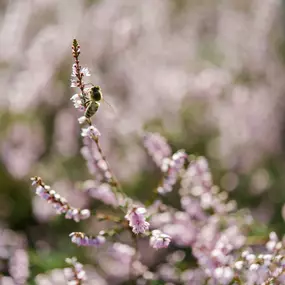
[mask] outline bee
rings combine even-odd
[[[91,117],[95,115],[100,106],[100,102],[101,100],[104,101],[114,112],[114,109],[104,98],[102,94],[101,88],[92,84],[92,87],[91,87],[86,90],[87,100],[85,103],[86,109],[84,115],[89,121]]]
[[[103,98],[102,91],[101,93],[101,88],[98,86],[94,86],[93,84],[93,86],[87,89],[86,92],[87,96],[87,100],[85,103],[86,109],[84,115],[87,119],[90,119],[97,111],[100,106],[100,102]]]

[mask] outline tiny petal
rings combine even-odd
[[[82,72],[84,76],[90,76],[91,75],[89,69],[86,67],[85,67],[81,69],[81,74]]]
[[[146,213],[146,209],[141,207],[137,208],[134,208],[130,210],[129,211],[125,217],[129,222],[129,226],[132,227],[132,231],[136,234],[141,233],[145,233],[145,231],[149,229],[149,224],[145,219],[144,214]]]
[[[77,87],[77,81],[78,80],[74,79],[69,80],[71,81],[71,85],[69,86],[73,87]]]
[[[73,219],[75,222],[79,222],[80,221],[80,217],[79,210],[77,209],[73,209],[72,214]]]
[[[45,187],[39,186],[36,188],[36,194],[39,196],[41,196],[47,191],[43,188]]]
[[[78,118],[79,125],[80,124],[86,123],[85,122],[87,118],[84,116],[82,116]],[[82,130],[82,134],[81,134],[83,137],[83,128]]]
[[[79,109],[83,110],[84,108],[83,104],[82,106],[82,101],[79,95],[80,94],[74,94],[70,99],[73,103],[75,108],[78,109]]]
[[[150,239],[150,244],[153,248],[158,249],[163,248],[167,248],[169,245],[171,241],[171,237],[168,235],[162,233],[161,231],[157,230],[153,230],[152,233],[152,235]]]
[[[86,209],[84,209],[80,211],[80,219],[83,220],[88,219],[90,216],[91,215],[90,210]]]
[[[71,209],[70,209],[66,212],[65,217],[67,219],[72,219],[73,215],[72,214],[73,210]]]

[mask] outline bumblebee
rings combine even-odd
[[[100,106],[100,102],[103,98],[102,91],[101,93],[101,88],[98,86],[92,86],[86,90],[87,99],[85,103],[86,109],[84,115],[87,119],[90,119],[97,111]]]

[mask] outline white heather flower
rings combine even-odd
[[[89,126],[88,128],[82,128],[81,136],[84,137],[94,138],[94,137],[96,138],[100,136],[101,135],[98,129],[93,126]]]
[[[242,261],[239,261],[235,262],[235,267],[237,270],[241,270],[243,268],[244,262]]]
[[[64,268],[63,272],[64,272],[65,277],[67,280],[69,285],[70,284],[78,284],[79,281],[86,280],[87,278],[86,274],[81,263],[77,262],[77,259],[73,257],[74,258],[68,258],[67,257],[66,262],[72,266],[72,268]]]
[[[146,213],[146,209],[142,207],[138,207],[140,208],[132,208],[132,209],[128,211],[127,215],[125,217],[129,222],[129,226],[132,227],[132,231],[136,234],[141,233],[145,233],[145,231],[149,229],[149,224],[145,219],[144,214]]]
[[[81,74],[82,72],[84,76],[91,76],[89,69],[87,67],[83,67],[82,69],[81,67]]]
[[[229,267],[219,267],[214,270],[214,277],[218,280],[220,284],[229,284],[232,280],[234,276],[234,274],[233,270]]]
[[[150,239],[150,244],[153,248],[158,249],[163,248],[167,248],[169,245],[171,241],[171,237],[169,235],[165,234],[164,234],[159,230],[153,230],[152,233],[152,235]]]
[[[250,271],[254,271],[259,270],[257,269],[261,266],[259,264],[255,263],[254,263],[250,265],[249,269]]]
[[[82,104],[81,98],[80,98],[79,94],[74,94],[70,99],[73,103],[75,108],[77,109],[81,109],[83,110],[84,108]]]
[[[79,125],[80,124],[81,124],[85,123],[86,119],[86,117],[84,116],[82,116],[78,118]],[[83,135],[82,134],[82,136],[83,136]]]
[[[72,70],[71,77],[76,77],[76,73],[77,73],[76,69],[76,65],[75,62],[72,66]]]
[[[256,256],[253,254],[249,254],[244,258],[249,262],[247,263],[251,264],[256,260]]]
[[[278,237],[276,233],[275,232],[271,232],[269,236],[269,240],[266,244],[266,247],[269,252],[271,252],[275,250],[277,246],[278,242]]]
[[[69,81],[71,81],[71,83],[70,87],[77,87],[77,79],[73,78]]]
[[[91,215],[90,210],[86,209],[82,209],[80,212],[80,219],[83,220],[88,219],[90,216]]]

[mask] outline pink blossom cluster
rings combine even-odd
[[[95,237],[86,235],[85,233],[79,232],[73,232],[69,235],[71,238],[71,242],[76,244],[79,246],[100,246],[104,244],[106,239],[105,240],[104,233],[99,233],[99,235]]]
[[[163,194],[165,194],[172,191],[173,186],[175,185],[180,175],[180,172],[184,169],[184,165],[187,159],[187,155],[184,150],[179,150],[173,154],[171,158],[164,158],[162,161],[161,169],[163,173],[163,180],[161,184],[157,189],[158,193]]]
[[[72,285],[76,285],[80,284],[87,279],[86,272],[85,272],[82,264],[78,262],[76,258],[74,257],[72,258],[67,258],[66,261],[71,267],[67,268],[64,269],[64,274],[67,281],[67,284]]]
[[[146,220],[144,214],[146,213],[146,209],[141,207],[135,208],[137,207],[135,207],[128,211],[128,212],[126,216],[124,217],[129,221],[129,225],[132,229],[132,230],[135,234],[144,233],[148,230],[150,225]]]
[[[107,214],[100,214],[100,209],[95,209],[95,213],[90,219],[88,230],[93,229],[93,224],[100,228],[98,236],[94,236],[80,232],[70,233],[71,242],[79,246],[90,247],[90,258],[109,273],[110,284],[115,284],[111,278],[116,274],[137,284],[147,284],[158,279],[168,284],[185,284],[230,285],[237,284],[260,285],[281,284],[285,281],[284,262],[285,251],[283,241],[280,241],[275,233],[271,233],[269,240],[262,248],[263,252],[259,253],[248,247],[248,237],[252,229],[252,217],[248,210],[237,210],[237,203],[230,199],[228,193],[214,184],[208,161],[205,157],[188,155],[183,149],[173,153],[165,138],[158,134],[147,133],[144,138],[144,144],[148,152],[162,173],[162,182],[153,190],[155,198],[146,206],[127,195],[115,176],[101,147],[101,135],[98,129],[92,124],[91,120],[80,116],[79,121],[84,145],[81,152],[93,177],[82,183],[82,188],[92,197],[107,205]],[[42,182],[41,178],[35,177],[31,179],[36,187],[36,194],[53,205],[57,212],[78,221],[91,217],[90,210],[81,210],[71,207],[64,198]],[[80,94],[73,95],[72,100],[75,108],[81,110],[88,99],[85,90],[84,76],[90,76],[88,69],[82,68],[79,62],[80,47],[74,39],[72,50],[75,63],[72,68],[72,87],[80,88]],[[71,268],[65,270],[69,284],[82,284],[87,278],[81,264],[75,259],[70,259]],[[110,256],[123,267],[116,271],[110,260]],[[161,258],[152,263],[152,256],[160,254],[157,249],[162,249]],[[169,194],[176,195],[178,201],[171,201]],[[93,256],[92,247],[99,251],[97,256]],[[187,254],[191,250],[191,267]],[[109,249],[104,253],[103,248]],[[111,210],[108,205],[114,206]]]
[[[164,159],[169,157],[170,155],[171,157],[171,149],[166,140],[164,137],[157,133],[146,133],[143,140],[144,144],[145,147],[149,154],[152,158],[158,167],[161,167]]]
[[[77,222],[87,219],[90,217],[90,211],[87,209],[78,209],[71,206],[69,204],[65,198],[60,196],[56,191],[51,189],[50,185],[45,185],[41,178],[36,176],[32,178],[31,178],[33,187],[34,186],[36,186],[36,193],[37,195],[51,204],[58,214],[65,214],[65,218],[68,219],[72,219]]]

